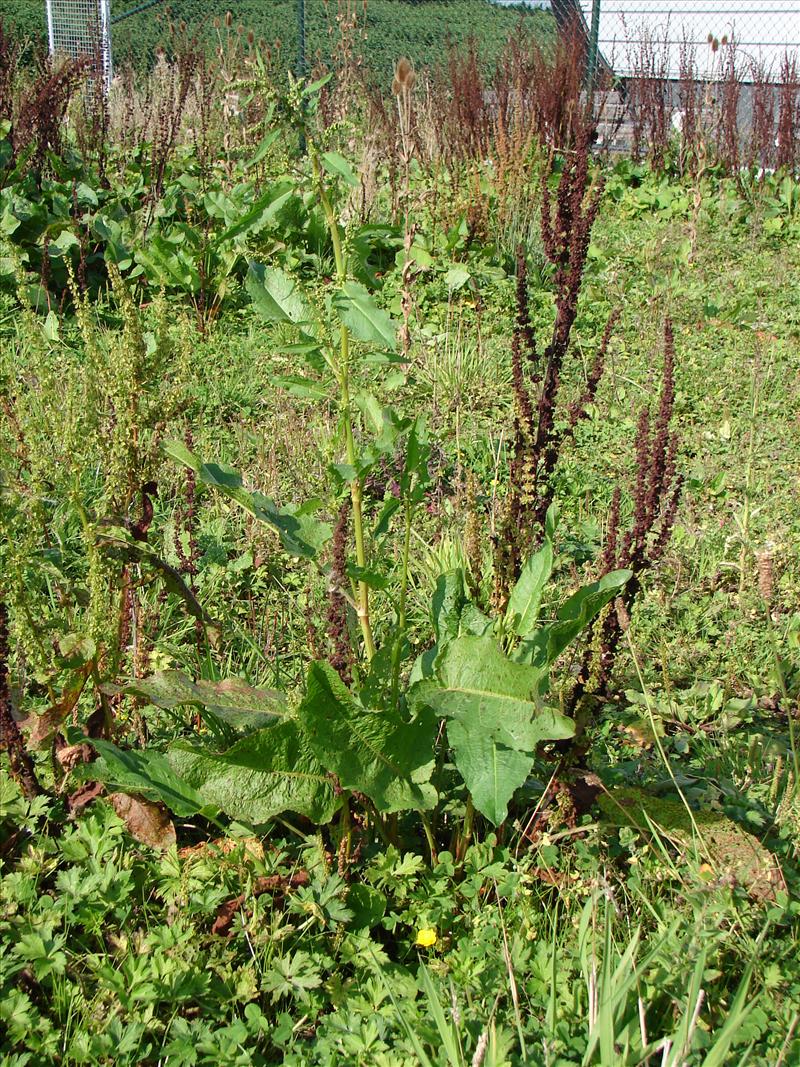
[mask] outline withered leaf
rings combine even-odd
[[[109,798],[115,811],[125,823],[131,835],[137,840],[153,848],[164,850],[176,843],[176,831],[167,808],[162,804],[154,803],[140,796],[123,793],[112,793]]]
[[[91,662],[75,673],[75,683],[66,689],[58,701],[39,715],[30,715],[20,724],[23,729],[28,731],[28,745],[34,749],[44,748],[51,741],[53,736],[76,706],[85,686],[91,670]]]
[[[66,807],[72,816],[78,813],[104,793],[105,788],[103,783],[93,781],[85,783],[66,798]]]

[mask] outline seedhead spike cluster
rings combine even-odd
[[[672,533],[683,486],[683,478],[677,469],[678,434],[671,428],[675,399],[675,355],[672,323],[667,319],[664,332],[664,357],[660,401],[654,420],[646,405],[639,414],[635,456],[635,480],[632,495],[633,514],[626,533],[621,532],[621,493],[619,487],[615,488],[608,516],[606,544],[600,561],[603,575],[618,569],[629,569],[633,574],[616,603],[616,610],[599,615],[594,627],[594,639],[584,656],[582,667],[568,704],[570,713],[577,714],[588,699],[604,692],[611,675],[621,637],[629,621],[634,602],[641,588],[642,576],[662,559]],[[579,726],[586,726],[585,705],[584,716],[576,715]]]
[[[518,251],[515,329],[512,340],[511,363],[515,408],[509,495],[505,514],[495,545],[495,602],[502,608],[519,573],[521,561],[543,538],[546,515],[553,499],[552,478],[564,445],[597,395],[617,314],[611,314],[581,395],[568,405],[562,405],[562,372],[576,315],[592,230],[602,194],[602,181],[593,182],[590,173],[591,121],[585,121],[578,131],[575,150],[566,154],[554,202],[548,185],[554,169],[553,157],[542,181],[541,233],[545,254],[554,268],[556,318],[549,343],[540,358],[530,316],[524,249]],[[565,406],[563,419],[558,413]]]
[[[26,797],[31,798],[41,794],[42,790],[36,775],[32,758],[26,750],[20,730],[12,712],[9,667],[10,652],[9,643],[8,611],[5,604],[0,600],[0,749],[7,753],[10,772]]]

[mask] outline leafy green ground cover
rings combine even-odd
[[[394,337],[403,317],[404,231],[382,189],[362,219],[349,198],[358,181],[340,143],[311,144],[311,160],[288,159],[286,129],[208,171],[190,148],[177,152],[155,197],[147,150],[117,154],[111,184],[71,147],[42,178],[2,153],[2,592],[11,618],[10,694],[49,794],[24,798],[5,770],[0,778],[0,1008],[2,1064],[724,1064],[790,1064],[798,1060],[798,811],[792,737],[798,683],[797,450],[792,431],[798,388],[798,186],[790,177],[687,180],[624,161],[611,166],[588,253],[568,383],[580,388],[611,309],[622,309],[601,385],[555,475],[557,516],[504,611],[490,608],[491,523],[508,485],[517,237],[527,233],[531,316],[541,334],[552,325],[554,276],[537,233],[542,157],[534,153],[514,218],[493,168],[411,171],[416,222],[409,359]],[[610,600],[595,583],[615,483],[634,469],[638,410],[659,394],[664,316],[672,316],[677,354],[675,412],[685,489],[669,549],[637,599],[608,696],[597,710],[581,780],[592,796],[553,786],[577,641]],[[340,580],[328,538],[355,484],[372,551],[362,566],[353,534]],[[352,687],[332,667],[330,603],[340,584],[351,598],[344,613]],[[481,568],[470,557],[467,529],[480,516]],[[128,796],[165,800],[171,814],[132,808]],[[378,651],[368,669],[364,587]]]

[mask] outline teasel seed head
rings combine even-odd
[[[410,60],[403,56],[396,62],[392,87],[393,95],[399,95],[404,92],[410,93],[413,89],[416,82],[416,73]]]

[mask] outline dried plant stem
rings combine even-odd
[[[12,713],[10,691],[8,662],[9,654],[8,627],[8,614],[5,604],[0,601],[0,749],[7,751],[10,773],[28,800],[43,792],[36,775],[33,761],[26,749],[21,733]]]
[[[343,321],[340,325],[339,357],[334,369],[340,389],[340,407],[345,433],[345,443],[347,462],[350,467],[355,468],[357,463],[349,380],[350,334]],[[312,146],[310,150],[314,177],[320,201],[331,234],[338,282],[343,285],[346,280],[346,267],[340,227],[324,183],[318,157]],[[350,482],[354,535],[357,565],[363,569],[367,564],[363,517],[363,481],[357,474]],[[357,583],[357,613],[363,637],[366,658],[370,662],[376,652],[370,617],[369,587],[366,582],[360,579]]]
[[[686,810],[698,842],[705,851],[705,843],[693,812],[674,772],[660,738],[656,724],[650,691],[645,683],[641,667],[632,638],[630,628],[625,631],[625,636],[630,654],[645,701],[650,726],[654,741],[666,771],[678,795]]]

